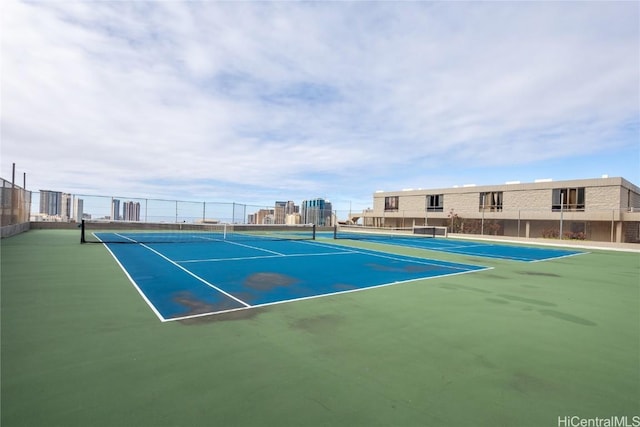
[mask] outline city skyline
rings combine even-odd
[[[259,224],[300,224],[304,218],[322,223],[326,220],[320,218],[335,215],[335,220],[346,220],[351,212],[333,212],[331,202],[322,198],[303,200],[299,206],[293,201],[274,201],[271,206],[262,206],[220,202],[201,202],[182,200],[144,199],[134,199],[123,197],[80,195],[48,190],[32,191],[31,216],[36,221],[74,221],[79,222],[83,219],[154,222],[215,222]],[[304,213],[305,208],[300,208],[308,202],[322,206],[322,211],[329,210],[327,214],[310,216]],[[218,215],[230,209],[232,213]]]
[[[27,188],[55,188],[71,194],[124,194],[133,198],[212,200],[265,205],[280,200],[324,197],[340,210],[368,208],[374,191],[493,184],[549,178],[556,180],[618,176],[640,183],[639,106],[640,42],[637,2],[373,2],[204,2],[138,2],[66,3],[8,1],[3,4],[2,24],[3,90],[1,175],[8,178],[13,161],[27,176]]]

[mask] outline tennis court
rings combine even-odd
[[[2,240],[1,275],[1,426],[107,427],[118,426],[263,426],[267,425],[342,426],[557,426],[564,417],[596,418],[623,417],[631,424],[640,411],[640,252],[591,249],[583,255],[551,259],[545,262],[521,262],[361,241],[303,240],[280,244],[275,240],[231,240],[262,249],[254,252],[226,241],[207,242],[210,252],[195,249],[201,243],[142,243],[161,253],[162,257],[139,244],[79,244],[77,230],[34,230]],[[255,307],[161,323],[107,248],[128,253],[121,258],[133,265],[127,274],[165,275],[169,269],[179,281],[192,281],[182,267],[213,280],[237,263],[250,271],[237,273],[236,284],[248,287],[241,275],[261,274],[268,263],[283,263],[273,271],[307,281],[318,275],[327,277],[327,286],[336,290],[345,271],[334,270],[336,260],[347,270],[352,256],[357,270],[367,269],[366,263],[378,265],[376,275],[391,270],[384,282],[409,279],[396,286],[374,286],[365,290],[297,300],[293,303],[258,305],[270,298],[286,299],[299,284],[248,282]],[[477,264],[491,268],[468,274],[431,275],[431,270],[407,277],[406,270],[440,268],[415,261],[450,265]],[[166,317],[208,310],[188,303],[172,313],[170,297]],[[317,265],[307,273],[304,266],[325,260],[324,271]],[[149,299],[153,291],[151,278],[138,276],[139,283],[148,280]],[[158,281],[158,292],[169,295],[166,282]],[[229,287],[225,291],[243,300],[242,295]],[[211,294],[218,292],[199,282]],[[399,259],[396,263],[377,254]]]
[[[526,246],[442,238],[437,236],[435,232],[439,227],[419,227],[412,229],[405,229],[401,230],[367,227],[344,227],[344,229],[337,229],[334,233],[334,238],[341,239],[361,240],[378,243],[464,255],[527,262],[538,262],[578,255],[585,253],[584,251]],[[433,233],[422,233],[414,234],[413,230],[423,230],[432,229]]]
[[[240,240],[223,239],[218,235],[197,236],[202,242],[180,242],[181,236],[177,238],[169,233],[98,233],[98,239],[109,242],[105,244],[136,288],[161,320],[175,320],[252,308],[281,303],[437,277],[474,272],[486,269],[485,267],[388,254],[374,251],[319,243],[312,240],[278,240],[272,235],[242,235]],[[159,241],[164,243],[140,243],[141,240]],[[138,244],[121,244],[125,242]]]

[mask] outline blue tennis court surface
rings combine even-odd
[[[256,241],[220,241],[200,243],[105,244],[147,303],[162,321],[175,320],[348,292],[429,278],[474,272],[487,269],[486,267],[394,255],[373,251],[323,244],[316,241],[286,241],[254,239]]]
[[[562,249],[522,246],[461,240],[449,238],[428,238],[416,236],[402,236],[367,234],[353,234],[352,237],[356,240],[363,240],[378,243],[445,252],[458,254],[527,262],[537,262],[577,255],[585,253],[585,252]],[[350,235],[346,234],[341,238],[348,239]]]

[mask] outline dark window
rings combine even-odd
[[[394,211],[398,210],[399,200],[399,196],[388,196],[390,197],[385,197],[385,211]]]
[[[479,204],[479,210],[482,211],[497,212],[501,212],[503,208],[503,192],[502,191],[498,192],[484,192],[480,193]]]
[[[437,195],[426,195],[426,208],[427,212],[443,212],[443,200],[444,196],[441,194]]]
[[[569,211],[585,211],[585,187],[580,188],[569,188],[553,189],[552,194],[552,211],[558,211],[562,210]]]

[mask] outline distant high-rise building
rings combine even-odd
[[[273,224],[274,218],[274,210],[272,209],[260,209],[254,216],[255,224]]]
[[[62,214],[62,192],[58,192],[46,190],[40,190],[40,213],[52,216]]]
[[[296,225],[301,223],[301,217],[300,213],[294,213],[292,214],[287,214],[285,220],[285,224],[290,225]]]
[[[287,215],[290,215],[299,212],[299,207],[292,201],[282,202],[284,201],[276,201],[275,203],[274,216],[275,224],[285,224]]]
[[[40,190],[40,213],[52,217],[57,217],[56,220],[68,221],[71,217],[72,206],[71,205],[71,195],[66,193],[46,190]]]
[[[123,203],[123,215],[121,219],[128,221],[140,221],[140,203],[138,202],[129,201]]]
[[[293,201],[288,201],[285,210],[285,214],[287,215],[299,213],[300,210],[298,205],[297,207]]]
[[[83,199],[76,197],[75,196],[74,200],[73,213],[73,217],[76,222],[81,222],[84,217],[83,206]]]
[[[275,202],[274,217],[274,223],[277,224],[284,224],[285,222],[285,214],[286,202],[278,201]]]
[[[60,216],[63,221],[69,221],[72,217],[72,197],[70,194],[62,193],[62,211]]]
[[[310,200],[306,200],[302,202],[301,211],[301,218],[303,223],[308,224],[314,224],[318,226],[332,226],[332,206],[330,202],[320,198]]]
[[[118,199],[112,199],[111,210],[111,219],[114,220],[119,220],[121,219],[119,214],[120,210],[120,200]]]

